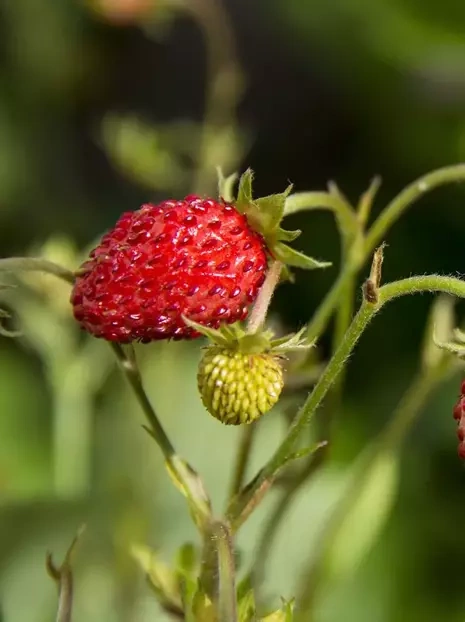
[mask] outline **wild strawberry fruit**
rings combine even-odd
[[[252,423],[272,408],[278,400],[284,384],[282,365],[284,361],[286,352],[299,349],[308,349],[313,344],[308,344],[302,338],[303,328],[299,333],[279,339],[273,339],[272,331],[259,331],[253,334],[247,333],[239,324],[229,327],[224,325],[218,330],[209,329],[196,324],[186,319],[186,323],[194,329],[208,337],[212,343],[205,348],[198,369],[198,388],[203,403],[209,413],[224,424],[233,425]]]
[[[71,298],[75,317],[85,329],[94,335],[112,341],[126,342],[134,340],[148,341],[169,338],[188,338],[198,335],[181,320],[184,315],[203,325],[217,327],[221,321],[231,323],[246,317],[249,304],[254,301],[264,280],[267,264],[266,247],[262,237],[251,229],[245,217],[229,204],[188,195],[183,201],[165,201],[157,205],[149,204],[134,212],[123,214],[112,231],[106,234],[98,247],[91,252],[90,258],[79,271]]]
[[[147,204],[137,211],[123,214],[112,230],[105,235],[78,272],[71,297],[74,315],[80,326],[95,336],[116,342],[149,341],[169,338],[182,339],[198,337],[200,333],[184,323],[183,316],[202,326],[216,328],[222,323],[233,323],[246,318],[249,305],[254,302],[265,278],[268,256],[272,256],[293,267],[316,268],[328,265],[305,256],[283,243],[295,239],[300,232],[286,232],[279,227],[289,189],[284,193],[254,200],[251,193],[252,174],[249,170],[241,179],[238,196],[234,205],[221,200],[207,199],[191,195],[180,201],[168,200],[157,205]]]
[[[457,423],[457,436],[459,440],[458,452],[459,458],[465,459],[465,380],[461,386],[461,393],[460,397],[453,410],[453,416]]]
[[[236,425],[244,423],[251,423],[272,408],[278,400],[283,387],[283,371],[279,357],[269,353],[250,354],[238,352],[232,349],[213,346],[207,349],[201,361],[198,372],[198,385],[203,403],[208,411],[215,417],[224,423]]]

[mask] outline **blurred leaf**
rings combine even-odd
[[[170,459],[165,461],[165,464],[172,481],[176,487],[186,498],[194,521],[199,528],[203,529],[211,514],[211,502],[205,488],[203,481],[190,465],[178,456],[173,454]]]
[[[249,589],[242,597],[239,597],[239,588],[238,591],[238,618],[239,622],[251,622],[255,620],[256,616],[256,610],[254,593],[253,589]]]
[[[132,555],[146,575],[148,581],[158,598],[161,605],[166,608],[182,611],[182,604],[180,590],[176,575],[168,566],[158,559],[157,555],[148,547],[135,544],[132,548]]]
[[[181,188],[187,184],[188,178],[188,173],[180,161],[174,149],[162,144],[160,132],[157,128],[133,117],[126,117],[114,115],[109,115],[103,120],[102,131],[103,146],[113,164],[117,167],[133,181],[153,190],[171,190]],[[191,143],[191,137],[186,133],[185,140]]]
[[[396,498],[399,476],[399,459],[397,454],[389,450],[381,450],[368,470],[364,469],[364,458],[354,465],[352,476],[349,480],[349,487],[343,495],[341,504],[337,509],[337,519],[336,528],[329,531],[327,535],[330,539],[325,557],[328,570],[335,576],[342,575],[353,571],[368,552],[376,541],[388,518]]]
[[[292,622],[293,618],[294,602],[293,600],[288,602],[283,601],[283,607],[280,609],[262,618],[260,622]]]
[[[182,574],[187,575],[192,575],[196,569],[197,561],[197,552],[194,544],[190,543],[185,543],[179,548],[177,555],[177,560],[176,567]]]
[[[217,622],[218,620],[217,614],[212,602],[200,587],[194,596],[192,604],[192,622]],[[186,616],[186,622],[189,622],[189,617]]]

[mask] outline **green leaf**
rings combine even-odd
[[[182,610],[182,606],[180,590],[176,573],[172,570],[163,562],[156,555],[149,547],[141,545],[134,545],[131,550],[132,556],[141,568],[145,574],[149,584],[157,596],[161,606],[172,607],[178,610]]]
[[[331,266],[330,262],[319,261],[304,254],[281,243],[278,243],[273,250],[275,257],[287,265],[293,267],[305,269],[316,269],[325,268]]]
[[[379,536],[387,521],[396,498],[399,478],[399,455],[390,450],[380,450],[367,470],[363,454],[354,467],[354,471],[340,504],[336,509],[337,515],[343,517],[327,535],[329,546],[326,555],[327,568],[332,575],[339,576],[352,571],[360,562],[369,551]]]
[[[286,459],[283,463],[281,468],[290,463],[291,462],[295,461],[313,454],[317,451],[328,445],[328,441],[322,441],[314,445],[310,446],[289,454]]]
[[[191,466],[177,455],[173,455],[170,459],[165,461],[166,468],[173,482],[178,489],[187,499],[192,516],[197,526],[202,530],[211,516],[211,502],[201,478]]]

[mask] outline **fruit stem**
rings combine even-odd
[[[153,437],[159,446],[167,461],[171,463],[173,457],[176,453],[155,412],[148,398],[143,386],[141,376],[134,355],[128,356],[120,343],[112,343],[111,346],[117,358],[118,362],[128,381],[137,399],[148,422],[150,431]]]
[[[229,499],[231,499],[241,490],[244,480],[250,459],[257,422],[243,426],[240,437],[239,444],[230,492]]]
[[[275,290],[278,285],[283,265],[279,260],[273,260],[267,274],[265,281],[260,290],[250,315],[247,325],[247,333],[254,334],[262,327],[265,322],[269,306]]]

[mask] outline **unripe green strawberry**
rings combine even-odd
[[[281,364],[281,359],[278,355],[266,352],[255,354],[239,352],[227,347],[211,346],[206,349],[199,366],[198,373],[198,386],[202,401],[206,408],[212,415],[223,423],[229,425],[238,425],[255,421],[274,406],[278,400],[283,387],[283,372]]]

